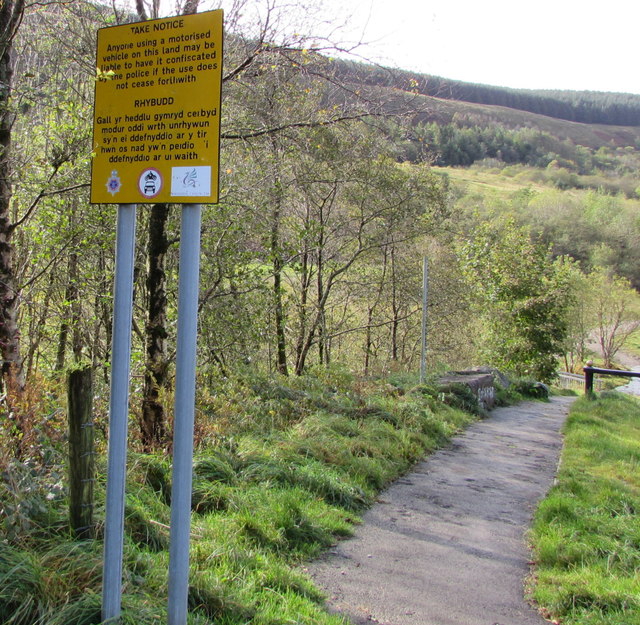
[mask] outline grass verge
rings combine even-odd
[[[581,398],[575,402],[565,426],[565,443],[557,482],[537,509],[531,533],[536,565],[531,585],[531,597],[538,603],[546,617],[567,625],[640,625],[640,525],[637,520],[640,509],[640,401],[619,393],[601,393],[596,401]]]
[[[200,390],[192,505],[193,509],[188,624],[193,625],[341,625],[345,620],[324,610],[320,593],[297,566],[351,533],[360,511],[372,503],[380,489],[405,472],[427,452],[435,448],[476,417],[455,406],[462,400],[453,392],[446,394],[430,387],[384,381],[366,384],[343,374],[327,371],[292,380],[265,378],[223,380],[217,389]],[[94,625],[100,622],[103,499],[104,483],[97,484],[98,539],[78,542],[72,538],[66,524],[66,501],[63,490],[52,488],[51,480],[60,480],[61,449],[47,454],[52,459],[46,470],[33,472],[23,466],[10,481],[9,465],[0,482],[0,506],[4,513],[0,539],[0,624],[9,625]],[[163,454],[131,453],[129,459],[125,520],[124,586],[122,624],[148,625],[166,622],[167,570],[171,485],[170,459]]]

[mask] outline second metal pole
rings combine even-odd
[[[168,625],[186,625],[188,592],[192,480],[193,439],[195,406],[195,388],[200,246],[201,204],[189,204],[182,207],[179,278],[176,374],[173,449],[173,476],[171,506],[168,614]]]
[[[114,299],[110,406],[109,415],[108,467],[106,499],[102,603],[102,618],[105,622],[119,618],[121,609],[123,546],[128,415],[133,297],[133,281],[136,221],[136,204],[131,204],[118,205],[116,245],[116,261],[114,287]]]
[[[422,329],[421,352],[420,383],[424,383],[426,380],[426,361],[427,339],[427,315],[428,293],[428,259],[424,256],[423,263],[423,282],[422,305]]]

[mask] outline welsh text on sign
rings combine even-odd
[[[91,185],[91,202],[96,203],[214,203],[218,201],[220,114],[222,71],[223,11],[208,12],[110,27],[98,31],[97,64],[93,134],[93,159]]]

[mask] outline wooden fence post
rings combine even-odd
[[[70,526],[78,538],[92,538],[94,534],[93,519],[94,495],[94,433],[92,411],[92,403],[93,387],[91,366],[71,371],[68,378],[69,464],[69,512]]]

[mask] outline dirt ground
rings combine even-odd
[[[573,398],[556,397],[550,403],[527,402],[517,406],[493,410],[490,417],[473,425],[453,440],[449,446],[435,453],[384,492],[375,506],[366,513],[355,537],[340,543],[324,558],[308,566],[308,572],[326,592],[330,609],[346,615],[356,624],[403,625],[543,625],[547,622],[524,599],[524,583],[530,571],[526,534],[536,502],[544,496],[554,479],[562,441],[559,432]]]

